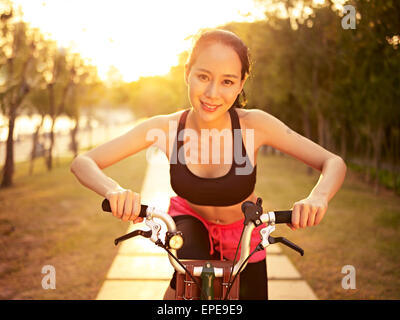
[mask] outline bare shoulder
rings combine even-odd
[[[237,109],[237,112],[240,120],[246,128],[254,128],[252,129],[263,128],[269,122],[275,121],[273,119],[277,119],[265,111],[260,109]]]
[[[147,119],[143,121],[149,129],[151,128],[155,128],[160,129],[166,132],[168,132],[169,125],[171,121],[179,121],[179,119],[182,114],[185,110],[180,110],[172,113],[156,115]]]
[[[170,141],[170,134],[176,134],[176,129],[178,125],[179,120],[182,114],[186,110],[181,110],[168,114],[158,115],[153,118],[153,123],[147,129],[158,129],[155,131],[148,130],[149,135],[148,138],[154,140],[154,144],[153,145],[157,147],[165,153],[169,159],[169,151],[171,146],[169,145]]]
[[[175,112],[168,114],[164,115],[166,121],[179,121],[180,118],[184,111],[185,113],[186,109],[182,109],[180,110],[179,110]]]
[[[323,162],[330,158],[335,157],[336,156],[311,140],[303,136],[290,128],[281,120],[265,111],[257,109],[250,109],[243,113],[243,119],[246,124],[247,128],[254,129],[255,146],[268,145],[280,151],[300,160],[306,164],[318,170],[322,170]]]
[[[280,140],[284,134],[292,132],[287,125],[277,118],[269,113],[263,110],[259,109],[249,109],[245,110],[241,109],[239,117],[242,119],[240,121],[243,128],[254,130],[254,134],[255,142],[256,146],[266,145],[271,145]]]

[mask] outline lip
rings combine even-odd
[[[203,109],[204,110],[208,112],[213,112],[217,110],[221,105],[222,104],[216,105],[210,104],[202,101],[201,99],[200,102]]]

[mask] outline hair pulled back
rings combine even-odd
[[[241,80],[244,80],[250,73],[251,66],[250,59],[249,51],[247,46],[243,42],[237,35],[230,31],[219,29],[212,29],[214,30],[201,31],[198,35],[194,37],[194,43],[190,52],[187,60],[188,70],[190,70],[196,61],[197,58],[202,49],[211,44],[216,43],[220,43],[230,47],[235,50],[239,57],[241,62]],[[241,108],[246,106],[247,101],[246,96],[243,89],[236,99],[232,106],[233,107]]]

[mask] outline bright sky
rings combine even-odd
[[[30,22],[33,27],[39,27],[43,33],[47,33],[62,46],[72,47],[73,51],[80,52],[82,57],[90,59],[91,63],[97,66],[101,78],[105,79],[110,66],[115,66],[121,73],[125,81],[135,81],[141,76],[148,76],[164,74],[168,72],[171,66],[176,65],[178,61],[178,54],[188,48],[190,43],[183,39],[204,27],[215,27],[230,21],[253,21],[264,17],[262,8],[251,0],[100,0],[14,0],[14,5],[21,5],[24,13],[24,20]],[[244,17],[249,12],[250,16]]]

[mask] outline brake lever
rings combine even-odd
[[[257,227],[262,224],[260,217],[261,216],[263,212],[262,203],[262,199],[258,197],[256,203],[254,203],[250,201],[246,201],[242,203],[241,209],[244,214],[245,218],[244,219],[244,225],[246,225],[250,222],[253,222],[256,227]]]
[[[283,237],[275,237],[269,236],[268,241],[272,244],[277,243],[281,243],[294,250],[298,252],[302,256],[304,255],[304,251],[303,249],[287,239]]]
[[[271,244],[280,243],[281,243],[296,251],[300,253],[301,256],[305,255],[304,254],[304,250],[295,244],[283,237],[274,237],[270,236],[271,233],[275,231],[275,225],[270,225],[260,230],[261,241],[259,245],[258,251],[264,249]]]
[[[148,238],[155,243],[159,240],[159,236],[161,229],[161,225],[153,220],[152,217],[148,216],[145,220],[145,224],[151,229],[147,231],[143,230],[136,230],[114,240],[115,245],[118,245],[119,242],[126,240],[139,235]]]
[[[160,232],[161,230],[161,226],[159,223],[155,222],[151,216],[148,216],[145,221],[146,226],[148,226],[151,230],[150,229],[151,234],[150,237],[149,237],[152,242],[156,243],[159,239]]]
[[[121,242],[123,241],[134,237],[140,235],[144,237],[149,238],[152,236],[152,230],[145,231],[143,230],[134,230],[134,231],[129,233],[114,240],[114,243],[116,247],[120,241]]]

